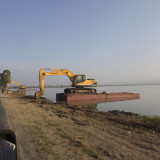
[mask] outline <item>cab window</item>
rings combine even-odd
[[[86,79],[85,75],[77,75],[76,79],[76,83],[81,83],[85,81]]]

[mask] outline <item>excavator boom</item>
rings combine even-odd
[[[11,82],[19,85],[21,86],[23,85],[18,82],[16,82],[12,80],[11,81]]]

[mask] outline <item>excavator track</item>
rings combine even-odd
[[[94,89],[88,88],[66,88],[65,90],[64,88],[64,93],[68,94],[79,93],[87,94],[92,93],[96,93],[96,89],[92,88]]]

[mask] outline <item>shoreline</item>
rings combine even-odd
[[[97,85],[97,87],[110,87],[125,86],[149,86],[156,85],[160,85],[158,82],[157,84],[155,83],[156,84],[152,83],[148,84],[150,83],[146,84],[115,84],[101,85]],[[73,87],[69,85],[59,86],[55,86],[49,85],[47,86],[46,84],[45,88],[64,88],[68,87],[70,88]],[[39,86],[27,86],[27,88],[38,88],[39,90]],[[11,86],[8,88],[11,88],[16,89],[20,87],[18,86]]]
[[[23,139],[27,141],[22,143],[28,143],[29,151],[20,142],[21,146],[20,149],[22,159],[26,159],[28,155],[25,153],[30,151],[32,158],[37,159],[110,159],[146,159],[158,159],[160,156],[160,123],[157,123],[146,120],[136,114],[129,112],[112,111],[108,112],[97,111],[96,109],[85,106],[71,106],[63,104],[58,104],[44,98],[36,101],[33,96],[24,96],[16,94],[7,95],[3,94],[0,94],[0,100],[4,107],[9,117],[10,121],[12,121],[12,127],[18,136],[22,137],[20,141]],[[24,131],[26,132],[28,139],[23,136]],[[31,152],[31,147],[33,151]]]

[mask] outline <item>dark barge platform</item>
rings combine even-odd
[[[140,94],[136,93],[121,92],[119,93],[103,93],[87,94],[70,94],[60,93],[56,94],[56,101],[59,102],[65,102],[78,101],[95,100],[103,100],[108,101],[125,100],[134,99],[138,99],[140,98]]]

